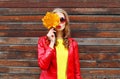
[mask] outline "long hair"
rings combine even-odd
[[[69,42],[68,38],[71,36],[70,33],[69,20],[69,19],[68,15],[66,11],[60,8],[56,8],[52,11],[55,13],[58,12],[63,13],[66,19],[65,27],[63,31],[63,45],[66,47],[64,48],[69,48]],[[55,44],[56,46],[56,43]]]

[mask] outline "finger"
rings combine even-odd
[[[54,35],[51,35],[51,37],[54,37]]]
[[[53,32],[56,32],[54,29]]]
[[[54,32],[54,29],[51,29],[50,32]]]
[[[54,34],[56,31],[55,30],[51,30],[50,33],[50,34]]]
[[[49,29],[52,30],[54,30],[54,28]]]

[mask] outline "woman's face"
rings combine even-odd
[[[61,31],[65,28],[66,20],[66,19],[63,13],[57,12],[56,15],[57,13],[60,18],[60,22],[58,26],[56,28],[57,31]]]

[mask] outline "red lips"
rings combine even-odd
[[[56,27],[59,29],[62,27],[59,25]]]

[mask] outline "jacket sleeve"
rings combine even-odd
[[[38,64],[42,70],[47,70],[50,64],[53,54],[54,49],[53,49],[48,46],[48,48],[46,50],[44,44],[44,39],[43,38],[39,38],[38,43]]]
[[[78,50],[78,44],[75,40],[74,43],[75,55],[74,53],[75,57],[74,55],[75,61],[75,79],[83,79],[81,78],[80,67],[79,59]]]

